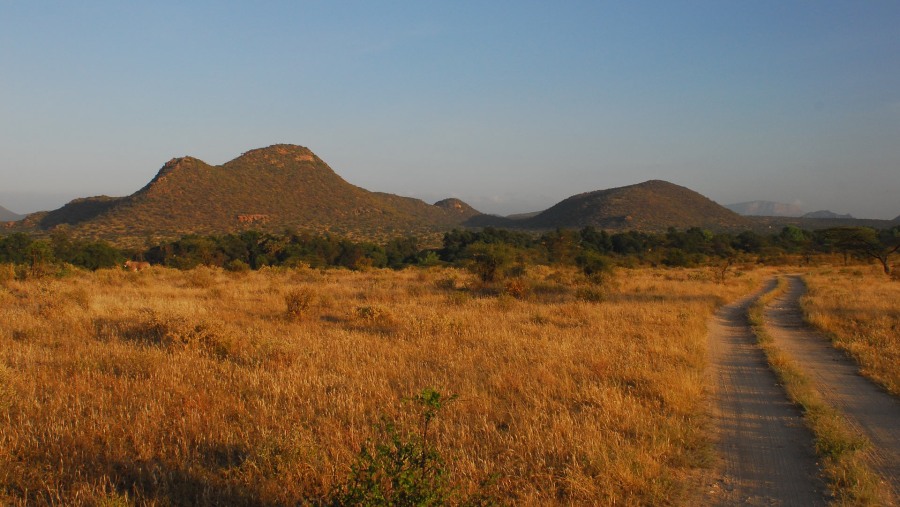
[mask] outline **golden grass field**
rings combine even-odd
[[[843,268],[815,270],[805,276],[809,291],[802,301],[806,320],[832,338],[835,346],[849,353],[860,365],[862,374],[873,379],[895,395],[900,395],[900,310],[900,282],[885,276],[881,269],[873,265]]]
[[[610,288],[598,289],[576,272],[531,267],[524,287],[511,287],[521,298],[483,294],[470,274],[452,269],[353,272],[338,270],[268,270],[238,274],[203,268],[185,272],[156,268],[138,273],[110,270],[28,281],[5,280],[0,287],[0,502],[7,504],[178,504],[198,502],[265,505],[315,501],[347,478],[350,465],[382,415],[412,424],[407,398],[427,387],[458,396],[437,420],[434,433],[454,484],[464,493],[493,477],[487,491],[502,502],[521,505],[678,503],[692,488],[695,472],[710,461],[704,390],[706,320],[718,304],[749,292],[759,278],[759,272],[739,273],[722,286],[708,270],[621,270]],[[286,303],[299,301],[292,315]]]

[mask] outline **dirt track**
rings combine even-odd
[[[792,357],[811,380],[826,402],[842,412],[851,424],[856,427],[872,441],[870,456],[873,467],[892,487],[895,498],[900,498],[900,401],[859,374],[857,366],[841,352],[833,348],[826,338],[817,333],[803,323],[798,299],[807,291],[805,285],[799,276],[790,276],[788,289],[768,306],[765,315],[766,326],[776,345]]]
[[[747,309],[761,294],[775,288],[774,278],[761,290],[719,310],[709,324],[710,375],[713,392],[717,450],[721,457],[705,503],[720,505],[800,505],[809,506],[826,504],[826,486],[820,476],[810,432],[804,425],[800,411],[789,402],[775,375],[769,368],[763,352],[758,348],[747,319]]]

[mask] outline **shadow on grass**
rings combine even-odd
[[[273,506],[278,504],[261,498],[262,492],[245,485],[230,483],[217,476],[216,472],[200,468],[196,472],[179,466],[174,467],[159,460],[120,462],[110,464],[116,490],[141,502],[153,501],[168,505],[222,505],[245,506]],[[233,464],[238,455],[226,448],[214,452],[212,458],[226,465]]]

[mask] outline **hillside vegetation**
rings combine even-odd
[[[56,211],[30,217],[28,225],[45,230],[64,224],[76,236],[109,240],[121,244],[141,245],[164,238],[176,238],[186,234],[211,234],[253,229],[267,231],[282,231],[289,228],[342,234],[347,236],[384,239],[393,235],[408,234],[424,234],[452,228],[478,212],[458,200],[446,200],[436,207],[415,199],[368,191],[347,183],[307,148],[290,145],[276,145],[266,148],[253,150],[221,166],[212,166],[192,157],[177,158],[167,162],[151,182],[133,195],[122,198],[99,197],[77,200]]]

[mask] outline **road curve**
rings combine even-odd
[[[851,424],[869,438],[873,445],[868,454],[873,468],[891,488],[895,498],[900,498],[900,400],[858,373],[858,366],[842,352],[834,348],[828,340],[803,322],[799,300],[806,291],[806,286],[799,275],[787,276],[788,288],[767,306],[765,313],[765,324],[777,347],[789,354],[814,384],[826,403],[839,410]]]
[[[772,278],[758,291],[717,311],[709,323],[709,368],[716,447],[720,457],[704,503],[715,505],[798,505],[811,506],[827,504],[826,486],[820,475],[813,446],[813,436],[804,425],[800,411],[789,400],[774,374],[769,368],[764,354],[758,346],[747,319],[748,308],[760,295],[773,289],[777,282]]]

